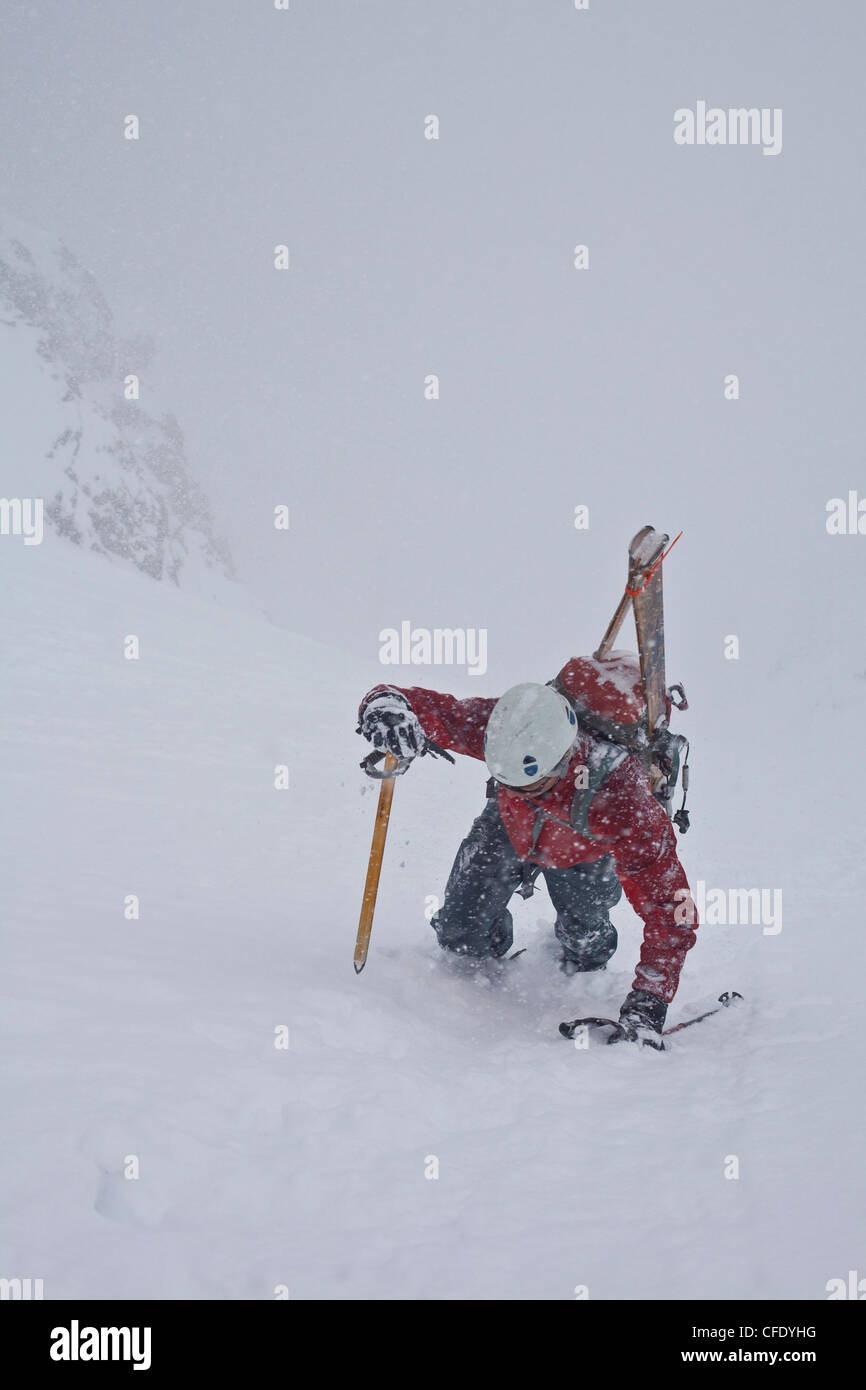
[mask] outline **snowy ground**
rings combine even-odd
[[[862,816],[856,768],[816,752],[817,712],[793,710],[799,671],[780,673],[750,695],[755,725],[726,748],[724,702],[692,711],[694,828],[682,848],[687,871],[713,885],[784,889],[784,929],[770,936],[758,925],[702,927],[669,1019],[684,1017],[732,986],[747,996],[743,1008],[684,1033],[664,1057],[622,1047],[583,1054],[558,1036],[557,1022],[581,1012],[614,1013],[631,980],[640,927],[627,905],[616,910],[622,946],[605,976],[565,980],[556,969],[550,904],[543,892],[515,909],[521,958],[502,973],[460,971],[444,957],[423,917],[428,896],[440,893],[457,844],[483,799],[483,768],[423,761],[398,783],[369,967],[356,979],[351,956],[377,792],[356,767],[364,748],[353,732],[357,697],[381,675],[247,615],[220,610],[47,537],[41,548],[0,541],[3,595],[2,1003],[4,1140],[0,1174],[7,1212],[0,1275],[44,1279],[45,1297],[271,1298],[285,1284],[292,1298],[569,1299],[585,1284],[591,1298],[824,1298],[826,1280],[865,1268],[862,1086],[864,1047]],[[854,672],[834,693],[834,719],[850,726],[864,691]],[[274,766],[290,766],[290,790],[274,790]],[[123,659],[126,635],[139,636],[140,660]],[[124,918],[125,895],[139,895],[140,919]],[[273,1046],[280,1025],[291,1030],[288,1051]],[[123,1177],[129,1155],[140,1163],[138,1180]],[[739,1180],[724,1177],[730,1155],[739,1158]]]

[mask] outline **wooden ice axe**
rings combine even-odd
[[[400,760],[388,750],[385,757],[384,774],[381,783],[364,892],[354,954],[354,968],[357,975],[362,971],[366,963],[371,935],[373,920],[394,789],[395,776],[391,775],[398,766]]]

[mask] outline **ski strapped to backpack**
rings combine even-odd
[[[682,685],[672,686],[667,694],[666,714],[649,739],[646,724],[646,710],[637,658],[629,652],[613,652],[605,658],[581,657],[572,659],[549,684],[569,702],[580,727],[592,740],[585,787],[578,790],[571,811],[572,827],[587,839],[594,839],[587,824],[592,799],[608,776],[630,753],[639,756],[646,769],[651,764],[659,768],[664,778],[657,783],[653,793],[669,814],[677,783],[681,780],[684,803],[672,818],[683,834],[688,827],[688,813],[684,806],[688,783],[688,742],[683,736],[670,733],[666,719],[671,708],[688,708]]]
[[[668,535],[646,525],[631,540],[628,555],[628,575],[625,592],[631,599],[634,613],[648,740],[646,768],[653,792],[683,834],[689,827],[689,817],[685,807],[685,797],[688,784],[688,745],[685,739],[669,733],[668,722],[673,704],[685,710],[687,703],[682,685],[665,687],[665,643],[662,562],[679,539],[682,531],[670,545]],[[672,816],[672,804],[679,767],[679,754],[686,749],[683,773],[684,796],[680,810]],[[679,693],[679,701],[674,700],[675,693]]]
[[[552,683],[570,702],[583,730],[641,756],[654,795],[683,834],[690,826],[686,805],[689,777],[687,738],[670,732],[669,721],[672,709],[687,710],[688,702],[681,682],[665,687],[665,664],[662,563],[680,536],[669,546],[669,537],[647,525],[634,536],[628,549],[628,571],[625,589],[602,640],[592,658],[579,658],[568,664]],[[615,652],[612,648],[630,606],[634,611],[639,660],[626,653]],[[680,809],[673,813],[673,799],[679,781],[684,793]]]

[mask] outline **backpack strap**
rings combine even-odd
[[[549,821],[574,831],[584,839],[597,843],[613,843],[612,838],[596,836],[590,831],[588,821],[590,809],[595,796],[612,772],[616,770],[629,755],[628,748],[591,738],[589,755],[585,764],[588,774],[586,787],[577,788],[571,804],[569,823],[561,821],[541,807],[537,808],[530,847],[530,856],[534,853],[545,822]]]
[[[593,841],[607,841],[607,837],[596,837],[589,829],[588,819],[594,797],[609,777],[630,755],[627,747],[593,738],[586,766],[588,771],[587,785],[576,789],[570,811],[571,826],[583,838]]]

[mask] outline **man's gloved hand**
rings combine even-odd
[[[405,697],[395,692],[387,691],[379,694],[370,699],[363,710],[357,732],[361,733],[377,750],[389,751],[405,763],[427,751],[427,739],[415,714]]]
[[[626,998],[621,1008],[619,1021],[622,1032],[613,1035],[609,1042],[629,1041],[654,1048],[656,1050],[664,1050],[663,1032],[667,1009],[665,1001],[643,990],[632,990]]]

